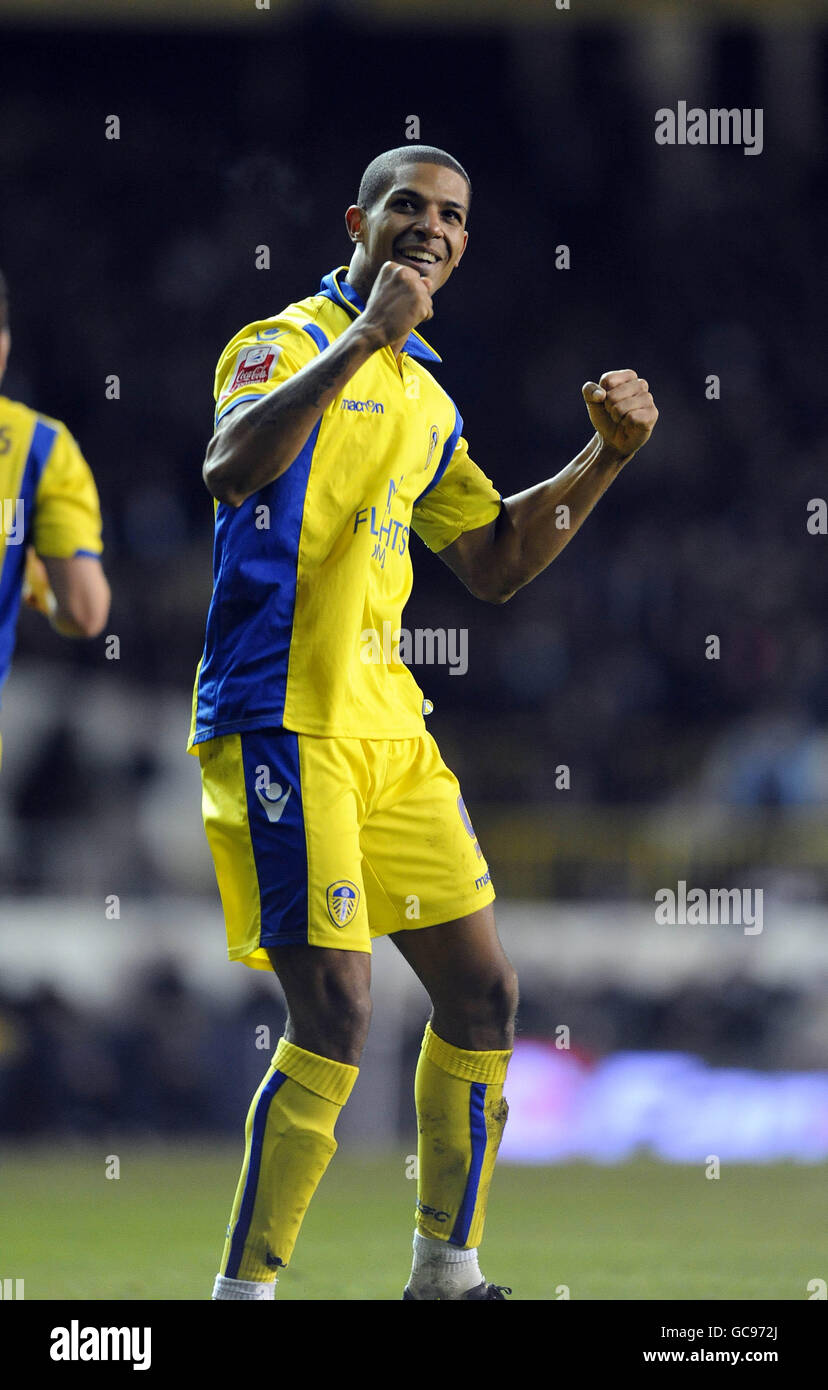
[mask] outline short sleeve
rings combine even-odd
[[[491,482],[469,456],[467,441],[461,436],[458,440],[450,461],[439,481],[427,490],[414,506],[412,524],[414,530],[431,550],[439,551],[451,544],[463,533],[487,524],[496,518],[501,508],[501,497]]]
[[[59,423],[55,440],[43,470],[35,496],[32,541],[38,554],[51,558],[70,558],[80,553],[98,556],[103,552],[100,504],[93,475],[74,438],[63,425]]]
[[[214,395],[216,400],[215,425],[239,404],[261,398],[293,375],[318,355],[319,351],[327,345],[327,337],[312,323],[303,326],[284,319],[276,318],[246,326],[226,347],[219,361],[216,371]]]

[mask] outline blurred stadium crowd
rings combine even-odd
[[[174,964],[159,960],[150,965],[112,1004],[96,1009],[78,1006],[55,987],[44,985],[24,996],[0,994],[0,1135],[32,1139],[55,1133],[91,1137],[126,1131],[136,1135],[237,1132],[241,1114],[260,1079],[264,1052],[257,1042],[265,1026],[272,1046],[281,1033],[285,1016],[270,983],[253,982],[234,1004],[219,1004],[193,988]],[[573,1056],[588,1065],[617,1051],[682,1052],[719,1066],[775,1071],[812,1066],[819,1059],[806,1030],[813,1022],[813,1044],[824,1045],[825,1018],[796,989],[733,977],[716,987],[688,984],[658,995],[619,986],[542,988],[528,980],[521,1005],[520,1035],[529,1039],[551,1037],[565,1016],[577,1041]],[[411,1137],[413,1118],[411,1087],[422,1036],[422,1018],[407,1019],[397,1064],[398,1114],[384,1132]]]

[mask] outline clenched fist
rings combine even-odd
[[[378,346],[385,346],[405,339],[414,327],[433,316],[433,306],[427,280],[412,268],[386,261],[379,272],[370,293],[362,319],[362,324],[376,332]]]
[[[599,383],[587,382],[581,389],[592,424],[604,443],[625,459],[631,456],[647,442],[658,418],[658,414],[647,381],[640,378],[634,370],[626,369],[603,373]]]

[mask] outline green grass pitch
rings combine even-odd
[[[723,1166],[719,1180],[706,1179],[704,1167],[668,1166],[642,1160],[613,1168],[579,1164],[538,1169],[501,1165],[496,1172],[481,1263],[487,1279],[510,1285],[519,1300],[556,1300],[565,1284],[572,1300],[805,1300],[809,1280],[828,1276],[828,1200],[825,1166]],[[209,1300],[240,1160],[238,1146],[145,1147],[126,1139],[95,1150],[56,1146],[0,1151],[0,1277],[24,1278],[26,1300]],[[401,1153],[382,1159],[340,1149],[307,1215],[294,1259],[279,1284],[279,1300],[399,1300],[409,1268],[414,1188]],[[120,1159],[120,1178],[106,1179],[104,1160],[113,1151]]]

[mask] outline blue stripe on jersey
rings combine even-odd
[[[102,553],[85,549],[79,549],[74,552],[74,556],[86,556],[100,560]]]
[[[447,440],[443,450],[440,462],[433,477],[422,493],[415,500],[415,506],[426,497],[431,490],[437,485],[448,467],[459,439],[462,433],[463,421],[455,406],[455,428]]]
[[[215,418],[215,426],[222,419],[239,405],[248,401],[263,399],[263,393],[249,393],[238,398],[223,409],[220,413],[216,413]]]
[[[307,849],[302,794],[298,735],[283,729],[246,732],[240,737],[249,829],[258,884],[260,917],[259,946],[265,949],[287,944],[308,944],[308,880]],[[257,788],[263,766],[267,768],[270,781],[269,789]]]
[[[238,508],[218,502],[215,510],[214,589],[208,613],[206,638],[198,685],[195,744],[224,733],[281,725],[283,720],[296,594],[299,543],[311,463],[321,424],[321,418],[295,460],[277,480],[252,495]],[[264,519],[273,524],[256,525]]]
[[[270,1104],[287,1077],[283,1072],[275,1070],[263,1088],[257,1103],[252,1125],[251,1148],[245,1185],[239,1213],[233,1233],[225,1274],[229,1278],[237,1278],[252,1217],[257,1191],[260,1172],[263,1144]]]
[[[471,1162],[464,1195],[449,1240],[450,1245],[464,1246],[467,1241],[477,1197],[487,1141],[487,1133],[485,1117],[485,1105],[486,1085],[482,1083],[472,1083],[470,1089],[470,1100],[469,1111],[471,1146]]]
[[[24,543],[12,545],[6,543],[0,577],[0,688],[7,677],[14,649],[21,590],[24,576],[26,546],[31,536],[36,492],[57,435],[56,429],[38,420],[35,426],[23,470],[18,495],[23,502],[24,532]]]
[[[316,344],[321,353],[329,344],[329,340],[323,331],[316,325],[312,323],[307,323],[302,326],[304,331],[311,337]]]

